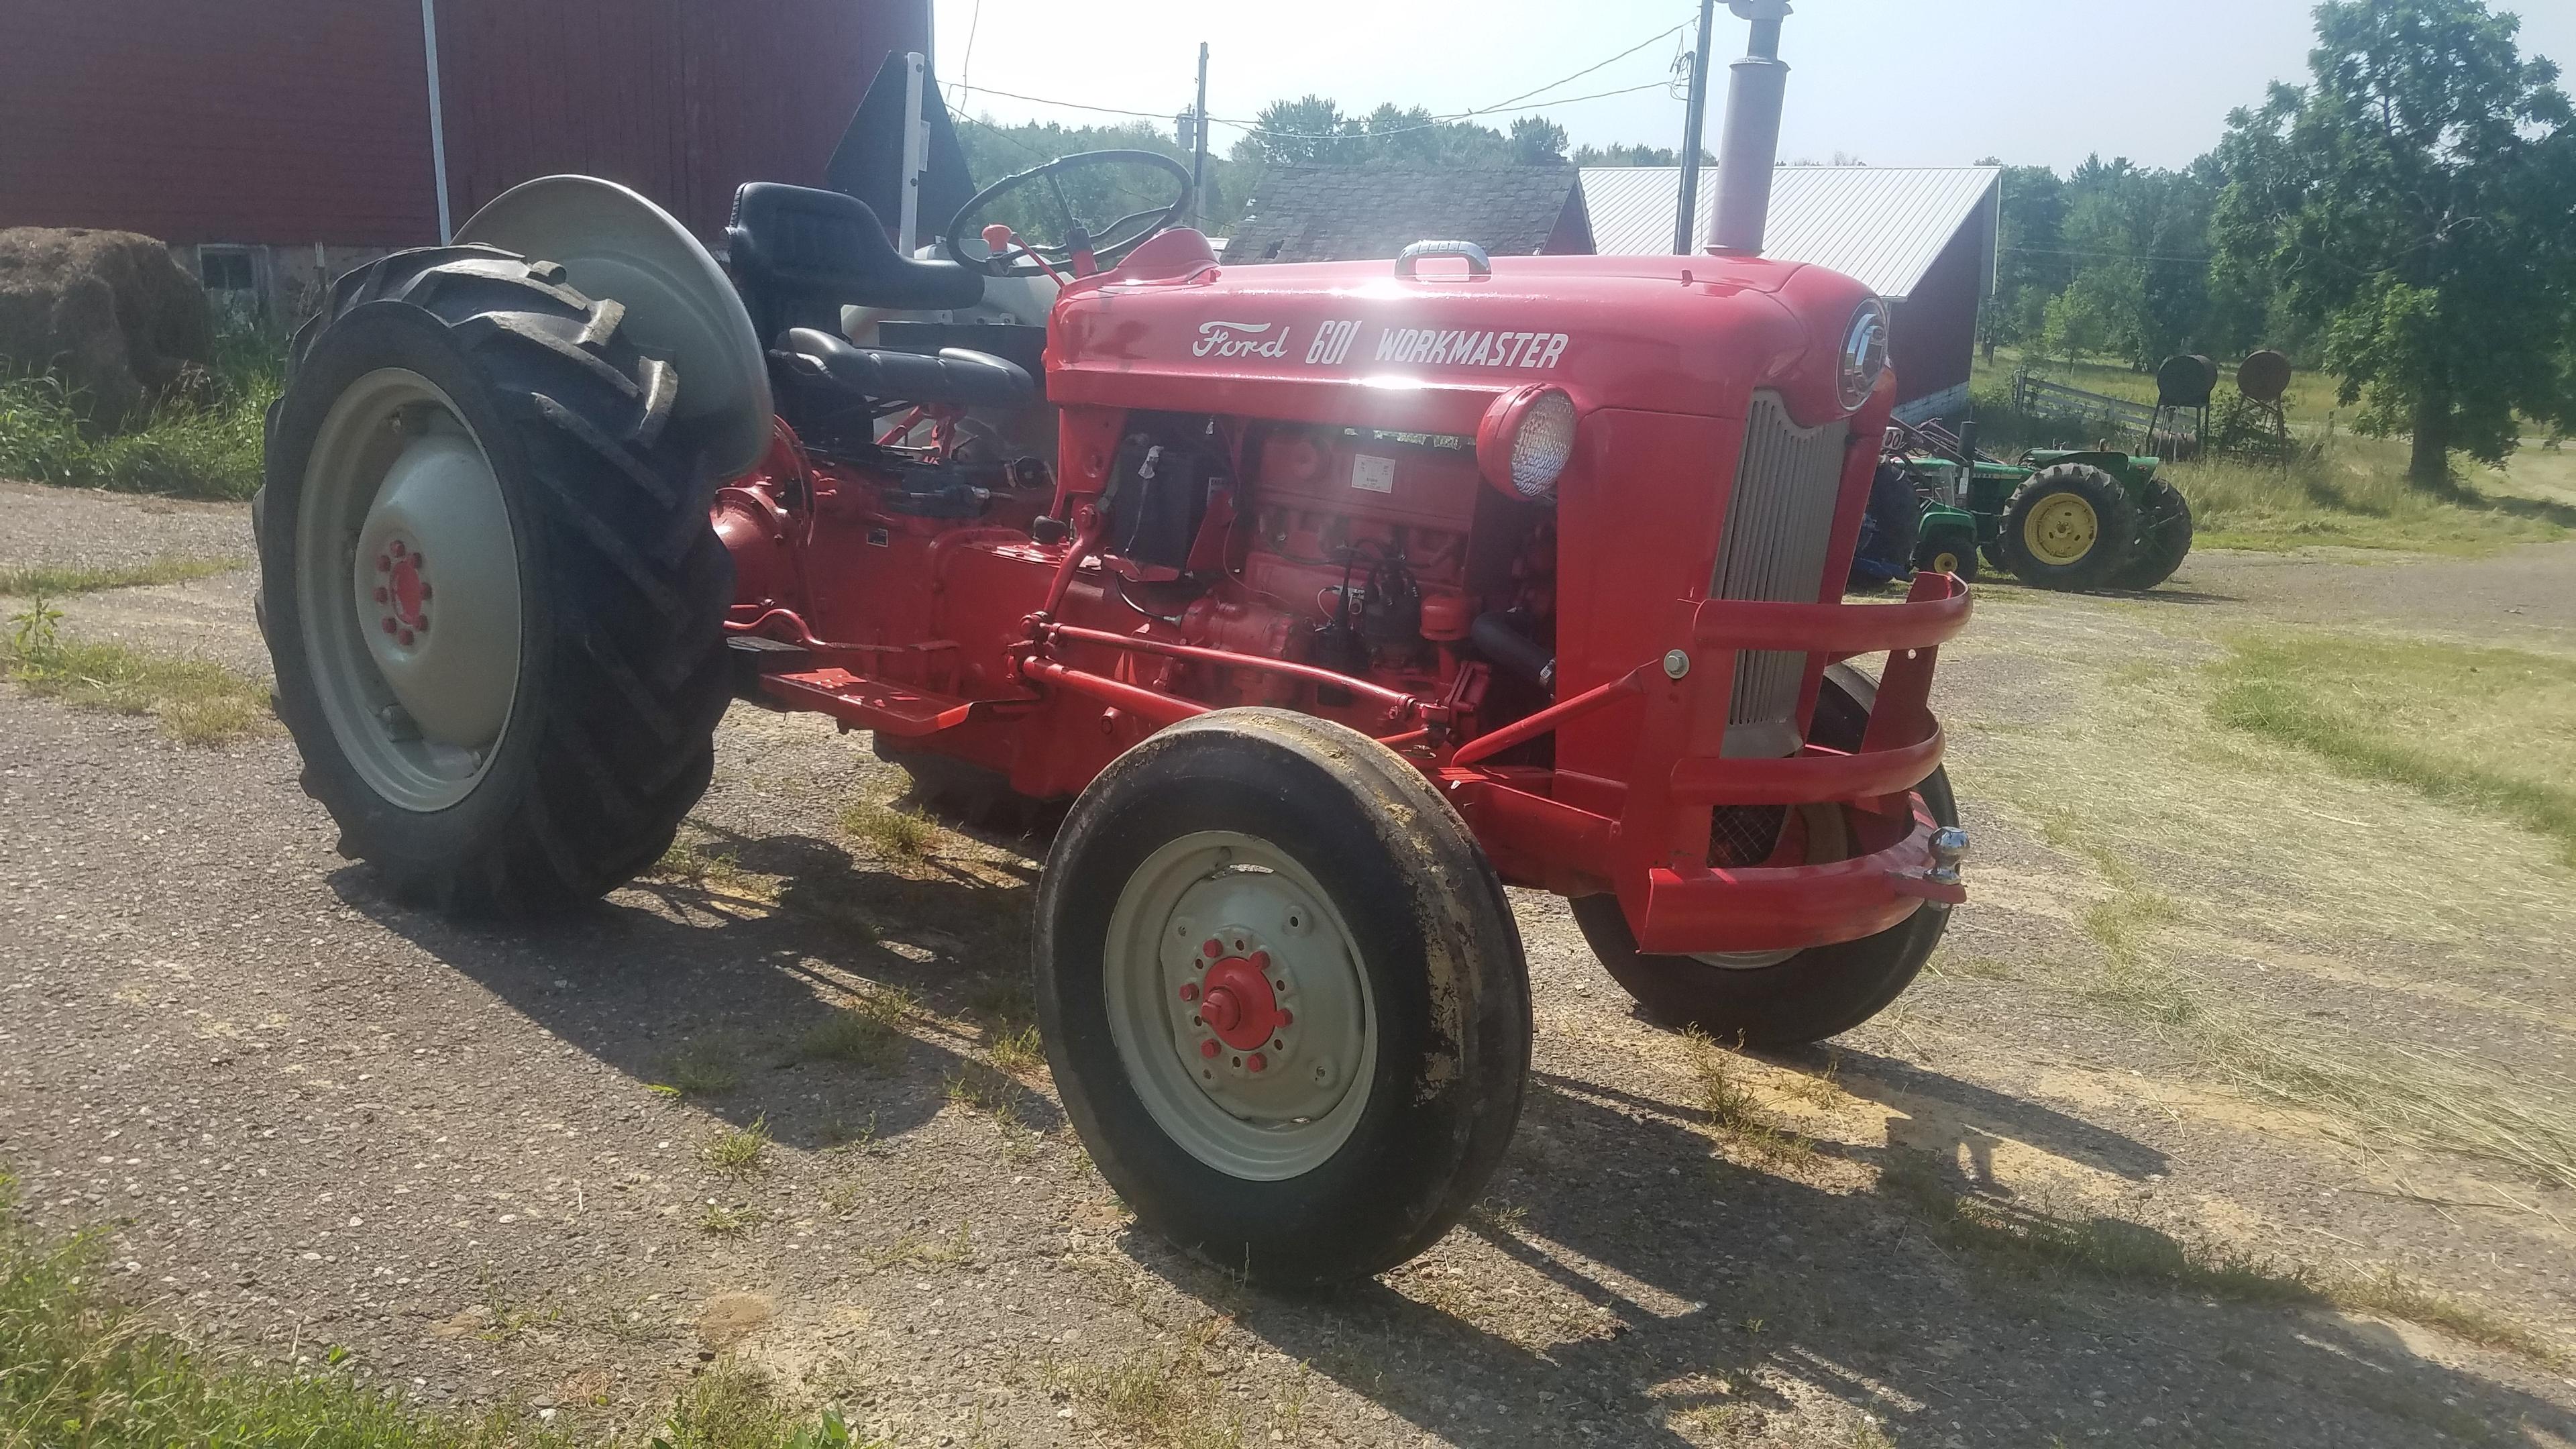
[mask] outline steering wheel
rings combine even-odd
[[[994,277],[1033,276],[1066,269],[1078,254],[1087,253],[1105,270],[1147,239],[1177,224],[1189,207],[1193,193],[1187,166],[1159,152],[1121,149],[1074,153],[997,181],[972,197],[949,222],[944,242],[948,257],[966,267]],[[1094,230],[1076,215],[1059,180],[1060,173],[1115,165],[1144,165],[1161,169],[1177,181],[1177,197],[1166,207],[1129,213]],[[1067,226],[1061,243],[1043,246],[1018,237],[1016,254],[974,258],[963,251],[962,240],[982,233],[972,222],[1002,197],[1043,180]]]

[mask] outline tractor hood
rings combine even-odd
[[[1868,290],[1845,276],[1797,263],[1712,255],[1495,257],[1488,272],[1456,256],[1425,256],[1409,277],[1390,261],[1222,266],[1199,233],[1180,229],[1154,238],[1114,270],[1069,285],[1051,312],[1047,358],[1050,401],[1241,415],[1468,435],[1496,395],[1531,382],[1563,386],[1582,412],[1610,409],[1740,418],[1756,390],[1776,391],[1803,427],[1845,414],[1835,397],[1840,343]]]

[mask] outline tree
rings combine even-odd
[[[1560,165],[1565,163],[1568,134],[1562,126],[1541,116],[1532,115],[1515,118],[1510,124],[1509,141],[1512,163],[1522,165]]]
[[[1245,138],[1252,157],[1278,164],[1345,164],[1359,159],[1363,122],[1343,115],[1335,101],[1310,93],[1296,101],[1275,101],[1256,116],[1258,128]]]
[[[2499,463],[2515,446],[2519,415],[2562,422],[2576,417],[2576,393],[2566,373],[2565,339],[2576,316],[2576,243],[2567,220],[2576,204],[2576,125],[2552,63],[2519,55],[2516,17],[2491,13],[2481,0],[2330,0],[2319,7],[2308,85],[2276,85],[2261,108],[2233,112],[2218,154],[2229,178],[2214,223],[2225,274],[2264,273],[2277,285],[2286,312],[2324,331],[2324,356],[2346,405],[2368,399],[2358,425],[2373,432],[2412,432],[2409,478],[2420,487],[2448,488],[2451,450]]]

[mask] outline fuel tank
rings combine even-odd
[[[1867,290],[1851,278],[1800,263],[1715,255],[1639,256],[1422,257],[1409,267],[1378,261],[1223,266],[1198,232],[1180,229],[1154,238],[1114,270],[1072,283],[1056,301],[1046,361],[1052,402],[1252,416],[1467,435],[1496,394],[1533,381],[1563,386],[1583,413],[1602,408],[1741,419],[1757,389],[1777,392],[1799,426],[1816,426],[1846,414],[1834,395],[1841,340]]]

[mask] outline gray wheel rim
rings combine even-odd
[[[515,711],[522,619],[515,532],[488,454],[448,394],[419,373],[382,368],[357,379],[334,402],[317,432],[303,481],[294,565],[305,652],[328,725],[353,769],[387,803],[422,814],[448,808],[469,795],[488,770]]]
[[[1113,1040],[1127,1079],[1156,1123],[1198,1162],[1237,1178],[1272,1182],[1302,1175],[1325,1163],[1346,1143],[1367,1105],[1378,1049],[1376,1013],[1354,937],[1311,872],[1284,851],[1256,836],[1220,831],[1188,834],[1157,849],[1130,876],[1111,915],[1104,952],[1104,996]],[[1233,1000],[1250,973],[1267,982],[1267,1006],[1289,1017],[1256,1045],[1240,1040],[1244,1022],[1211,1023],[1223,991]]]

